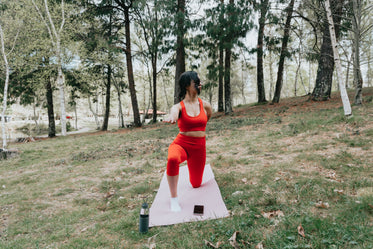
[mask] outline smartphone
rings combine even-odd
[[[204,206],[202,205],[196,205],[194,206],[194,210],[193,214],[196,215],[203,215],[204,211]]]

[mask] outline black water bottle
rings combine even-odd
[[[140,212],[139,223],[139,232],[142,233],[146,233],[148,232],[149,224],[149,212],[148,205],[145,201],[142,205]]]

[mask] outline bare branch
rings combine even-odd
[[[8,53],[8,55],[11,54],[15,47],[17,39],[18,39],[18,34],[19,36],[20,29],[18,29],[16,36],[14,40],[13,45],[11,49]]]
[[[63,29],[63,27],[65,23],[65,17],[64,4],[64,0],[62,0],[61,5],[62,11],[61,9],[62,13],[62,20],[59,32],[60,35]]]
[[[49,34],[51,38],[51,40],[53,44],[54,45],[55,45],[55,41],[54,41],[52,32],[47,22],[44,17],[39,8],[35,3],[34,0],[32,0],[32,2],[34,6],[39,14],[42,20],[45,24],[47,28]]]
[[[49,19],[49,22],[51,26],[53,32],[57,40],[58,38],[58,34],[56,30],[51,16],[50,13],[47,2],[47,0],[44,0],[46,12],[47,12],[47,15]]]

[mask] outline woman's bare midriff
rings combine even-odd
[[[181,134],[186,136],[195,137],[205,137],[206,134],[205,131],[190,131],[186,132],[178,132]]]

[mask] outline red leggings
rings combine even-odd
[[[179,165],[187,159],[187,163],[189,171],[189,178],[190,182],[194,188],[198,188],[201,184],[206,160],[206,141],[205,137],[192,137],[178,134],[174,141],[169,147],[168,152],[167,175],[171,176],[175,176],[179,174]]]

